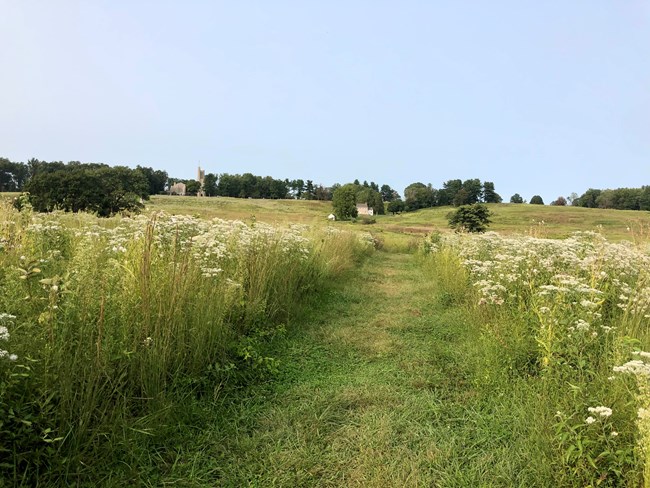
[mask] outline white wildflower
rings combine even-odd
[[[597,407],[589,407],[588,410],[591,413],[597,414],[601,416],[602,417],[608,417],[612,415],[612,409],[604,406],[599,406]]]
[[[613,372],[631,373],[637,375],[650,376],[650,365],[646,364],[641,360],[633,360],[628,362],[621,366],[617,366],[613,367]]]
[[[592,424],[597,421],[596,420],[594,417],[590,416],[586,418],[585,421],[586,424]]]

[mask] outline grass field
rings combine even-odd
[[[102,219],[88,215],[34,215],[0,207],[0,436],[1,486],[360,486],[521,487],[649,486],[650,460],[650,304],[649,213],[527,205],[492,205],[494,234],[478,236],[451,233],[444,218],[451,208],[436,208],[394,216],[377,216],[375,224],[327,221],[330,203],[156,196],[148,204],[143,217]]]
[[[645,241],[650,240],[650,212],[548,206],[521,204],[488,204],[493,214],[490,230],[508,234],[521,234],[553,238],[565,238],[575,231],[598,231],[610,240],[634,240]],[[273,224],[300,223],[319,225],[328,225],[327,217],[332,211],[331,202],[284,200],[246,200],[223,197],[210,198],[153,196],[147,206],[147,210],[163,210],[172,214],[186,214],[209,218],[237,219],[248,221],[252,219]],[[395,239],[405,235],[421,236],[434,231],[449,232],[446,216],[454,207],[440,207],[393,215],[375,216],[377,223],[363,227],[372,232],[392,234]],[[339,222],[335,225],[352,225],[344,222]]]

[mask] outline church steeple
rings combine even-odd
[[[197,196],[202,196],[200,197],[206,196],[205,193],[204,185],[205,175],[205,170],[202,170],[200,164],[198,167],[197,181],[200,183],[200,188],[198,192],[197,191]]]

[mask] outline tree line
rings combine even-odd
[[[643,186],[639,188],[597,189],[588,189],[583,195],[579,196],[573,194],[570,198],[572,205],[581,207],[626,210],[635,210],[650,211],[650,186]]]
[[[463,181],[459,179],[453,179],[444,182],[442,188],[438,189],[429,184],[418,182],[412,183],[404,189],[404,200],[397,198],[388,203],[388,212],[395,213],[406,211],[413,211],[423,208],[442,206],[456,206],[469,205],[477,203],[502,203],[502,198],[495,190],[494,182],[483,182],[479,179],[470,179]]]
[[[13,162],[5,158],[0,158],[0,192],[29,192],[29,202],[35,210],[46,212],[58,209],[69,211],[89,211],[102,216],[108,216],[123,211],[138,211],[150,195],[169,193],[175,183],[181,182],[186,184],[186,195],[196,195],[201,191],[207,196],[221,196],[241,198],[332,200],[334,191],[342,185],[336,184],[331,187],[316,184],[311,180],[296,179],[292,180],[258,176],[250,173],[238,174],[205,174],[203,185],[197,180],[172,178],[164,171],[138,165],[135,169],[124,166],[109,166],[105,164],[55,161],[51,162],[30,159],[27,163]],[[383,200],[390,201],[400,197],[390,186],[354,181],[359,188],[359,196],[379,213],[384,213]],[[22,198],[16,202],[25,202]]]
[[[226,173],[220,174],[209,173],[205,175],[202,189],[199,182],[193,179],[186,182],[189,195],[197,194],[199,190],[203,190],[206,196],[221,196],[238,198],[287,199],[322,200],[332,200],[331,189],[321,185],[317,185],[311,180],[297,179],[293,180],[285,179],[276,179],[269,176],[258,176],[251,173],[237,174],[230,174]]]
[[[150,195],[167,193],[175,182],[184,182],[188,195],[195,195],[201,191],[207,196],[222,196],[242,198],[333,200],[335,192],[343,186],[336,183],[330,187],[315,184],[310,180],[292,180],[258,176],[250,174],[206,173],[202,188],[200,181],[170,178],[167,172],[139,165],[134,169],[124,166],[109,166],[105,164],[73,161],[65,163],[59,161],[49,162],[30,159],[27,163],[13,162],[6,158],[0,158],[0,192],[30,192],[30,202],[37,211],[49,211],[56,208],[73,211],[88,210],[103,215],[110,215],[123,210],[137,210]],[[419,182],[411,183],[404,191],[404,199],[388,185],[356,180],[346,186],[347,200],[367,204],[378,214],[383,213],[385,202],[389,212],[395,213],[439,206],[459,206],[477,203],[501,203],[503,198],[495,191],[494,183],[477,179],[454,179],[444,182],[441,188]],[[634,210],[650,210],[650,185],[637,188],[599,189],[589,188],[581,197],[574,193],[567,198],[559,197],[551,205],[570,205],[583,207]],[[509,198],[511,203],[525,203],[518,193]],[[540,196],[536,195],[530,200],[531,204],[545,204]]]
[[[23,191],[29,193],[29,202],[36,211],[47,212],[57,209],[68,211],[89,211],[101,216],[109,216],[124,211],[139,211],[143,206],[143,202],[148,199],[150,194],[155,193],[164,188],[167,178],[166,172],[139,166],[134,169],[124,166],[109,166],[105,164],[72,162],[65,164],[61,162],[46,162],[31,158],[23,168],[15,165],[11,167],[18,173],[3,174],[2,181],[16,191]],[[26,168],[26,177],[17,184],[16,174],[22,175]],[[23,205],[23,199],[16,199],[17,205]]]

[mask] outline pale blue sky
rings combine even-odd
[[[0,155],[19,162],[30,158],[154,166],[179,177],[194,177],[199,159],[208,172],[244,173],[308,179],[327,185],[358,179],[386,183],[402,193],[407,184],[419,181],[438,187],[451,178],[491,180],[505,200],[518,191],[526,200],[538,192],[547,203],[558,196],[588,189],[650,185],[650,2],[637,0],[489,1],[308,1],[63,1],[0,0]]]

